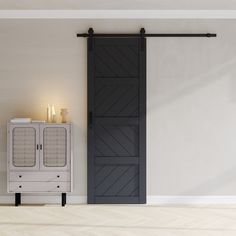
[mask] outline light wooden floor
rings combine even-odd
[[[0,206],[0,236],[66,236],[70,235],[77,236],[87,236],[98,235],[104,236],[108,235],[137,236],[141,235],[144,236],[205,236],[236,236],[236,205],[223,205],[211,206],[207,205],[201,206],[168,206],[144,205],[68,205],[64,208],[56,206],[45,205],[47,206],[22,206],[18,207],[8,206]]]

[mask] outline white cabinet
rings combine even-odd
[[[71,124],[60,124],[48,123],[44,124],[38,123],[34,124],[30,123],[24,124],[14,124],[10,123],[8,126],[8,192],[16,194],[16,205],[20,205],[21,197],[20,193],[45,192],[51,192],[62,193],[62,205],[65,205],[66,197],[66,192],[72,192],[72,184],[71,171],[72,167],[71,165],[72,161],[71,154]]]

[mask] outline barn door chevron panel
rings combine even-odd
[[[88,203],[146,203],[146,41],[139,38],[95,38],[88,38]]]

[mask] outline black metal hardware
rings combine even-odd
[[[57,178],[61,177],[59,176],[61,175],[57,175]]]
[[[23,175],[19,175],[19,178],[23,177],[21,176]]]
[[[93,28],[89,28],[88,33],[89,40],[88,38],[89,42],[89,51],[92,51],[93,49],[93,40],[94,32]]]
[[[94,33],[94,32],[93,28],[89,28],[88,33],[90,38],[91,37],[92,37]]]
[[[217,37],[217,34],[213,33],[158,33],[160,34],[156,33],[158,34],[146,34],[143,36],[148,37]],[[132,37],[130,38],[140,37],[140,34],[104,34],[100,33],[102,34],[94,34],[93,37],[103,37],[101,38],[110,37],[108,38],[117,37]],[[89,37],[89,34],[85,34],[87,33],[83,34],[77,34],[77,37]]]
[[[22,188],[21,184],[19,187],[20,188]]]
[[[42,150],[42,144],[40,144],[40,150]]]
[[[60,188],[59,184],[57,187],[58,188]]]
[[[158,33],[146,34],[144,30],[144,34],[141,35],[144,37],[209,37],[215,37],[218,35],[215,33]],[[89,29],[88,33],[79,33],[78,32],[77,37],[89,37],[90,41],[90,45],[91,44],[89,48],[92,50],[92,38],[95,37],[140,37],[140,34],[123,34],[119,33],[109,34],[102,33],[94,34],[94,32],[93,28],[89,28]],[[140,29],[143,31],[144,28]]]
[[[38,151],[39,149],[39,145],[37,143],[36,148]]]
[[[93,124],[93,114],[91,110],[89,113],[89,119],[88,124],[89,122],[89,128],[92,128]]]
[[[66,193],[62,193],[61,198],[62,196],[61,201],[62,199],[61,204],[63,207],[66,205]]]
[[[145,29],[143,28],[142,27],[140,31],[141,41],[141,49],[143,52],[145,41]]]

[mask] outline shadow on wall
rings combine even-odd
[[[157,43],[150,39],[148,46],[147,82],[148,86],[148,119],[147,123],[148,137],[148,172],[150,195],[179,195],[183,196],[190,195],[235,195],[236,171],[235,155],[236,151],[234,141],[236,137],[236,78],[236,47],[234,41],[226,30],[222,29],[222,31],[216,39],[205,40],[197,39],[159,39]]]
[[[236,166],[231,167],[233,168],[223,171],[222,173],[207,180],[198,185],[196,185],[192,188],[191,188],[186,191],[179,193],[179,195],[186,196],[191,195],[195,195],[199,192],[200,193],[207,192],[209,196],[210,195],[215,195],[215,192],[219,191],[222,188],[228,185],[234,186],[232,184],[236,182],[235,178]],[[222,195],[230,195],[230,193],[227,194],[225,191]]]
[[[236,169],[235,163],[232,159],[233,152],[235,152],[235,149],[232,145],[232,141],[228,141],[225,139],[234,137],[235,126],[232,126],[230,131],[230,124],[224,124],[224,122],[230,122],[233,118],[226,118],[224,121],[223,117],[234,113],[231,109],[231,113],[222,114],[222,120],[213,121],[212,126],[216,125],[214,133],[210,133],[210,127],[207,134],[207,129],[202,122],[204,121],[195,116],[196,122],[195,120],[196,127],[193,127],[194,122],[190,121],[190,131],[188,130],[187,117],[181,116],[182,120],[178,119],[175,125],[180,125],[180,121],[182,127],[186,127],[181,133],[175,134],[171,137],[172,142],[178,143],[176,148],[176,155],[172,156],[181,162],[189,162],[190,168],[194,168],[194,163],[199,163],[192,159],[197,157],[203,164],[205,159],[207,165],[209,165],[209,171],[204,181],[202,181],[206,167],[202,174],[199,168],[200,181],[194,182],[192,189],[189,185],[181,188],[187,190],[178,192],[178,195],[183,196],[194,195],[206,193],[206,195],[231,195],[233,191],[232,187],[236,181],[235,177]],[[186,99],[190,98],[194,105],[198,96],[194,97],[191,97],[192,94],[201,90],[210,85],[220,81],[224,84],[227,84],[227,95],[225,92],[223,87],[221,95],[220,91],[218,99],[226,99],[226,101],[220,101],[223,104],[217,104],[219,101],[215,96],[217,94],[213,91],[214,95],[210,94],[208,98],[212,99],[212,103],[216,102],[216,108],[218,105],[219,113],[224,113],[226,110],[222,110],[224,103],[228,103],[234,106],[228,108],[229,109],[234,107],[236,100],[235,90],[236,86],[236,58],[233,58],[225,62],[210,69],[206,72],[183,81],[177,82],[172,86],[169,87],[169,91],[161,92],[158,96],[157,94],[158,99],[152,100],[149,104],[148,110],[151,116],[159,117],[161,113],[160,109],[168,109],[168,106],[176,102],[180,99]],[[205,100],[199,97],[200,105],[205,106],[211,114],[211,108],[209,103],[203,101]],[[183,181],[178,183],[175,178],[175,173],[171,173],[174,175],[169,176],[172,182],[184,186],[185,184]],[[204,149],[203,140],[206,140],[206,146],[209,141],[208,147],[209,151],[204,154]],[[175,112],[183,112],[183,105],[177,105]],[[202,129],[202,136],[207,135],[199,141],[196,133],[201,132]],[[175,168],[180,169],[185,165],[178,163]],[[204,118],[207,119],[213,117],[218,114],[213,111],[212,116]],[[184,145],[179,139],[183,138],[187,141]],[[167,142],[169,136],[164,133],[164,138]],[[188,139],[193,140],[191,145],[188,146]],[[200,167],[196,165],[195,170],[191,173],[196,174],[196,170]],[[167,122],[175,117],[166,117]],[[214,141],[210,140],[215,133],[216,136]],[[173,151],[168,154],[163,152],[164,156],[173,154]],[[226,137],[229,132],[233,132],[231,136]],[[203,114],[199,114],[195,111],[195,115],[203,116]],[[189,176],[190,181],[196,177]],[[222,129],[226,129],[225,133],[221,133]],[[225,168],[225,166],[233,166],[230,168]],[[156,131],[157,132],[161,131],[159,127]],[[210,151],[213,156],[208,156]],[[191,109],[187,105],[185,109]],[[214,154],[217,160],[215,164]],[[178,127],[174,132],[180,130]],[[206,123],[211,122],[209,119]],[[211,92],[207,88],[206,91]],[[177,113],[169,113],[173,115]],[[218,153],[218,149],[222,151]],[[172,158],[169,156],[169,161]],[[218,144],[220,146],[213,146]],[[182,173],[185,172],[183,168]],[[191,171],[187,170],[189,174]],[[163,178],[162,181],[166,182]],[[204,128],[206,129],[204,133]],[[185,149],[183,148],[185,144]]]
[[[224,30],[219,32],[217,38],[206,39],[204,38],[182,38],[148,39],[148,45],[147,81],[148,85],[148,107],[149,111],[153,111],[153,108],[158,109],[184,96],[187,96],[217,80],[228,79],[234,78],[236,74],[235,68],[236,64],[235,52],[236,50],[234,41]]]
[[[217,80],[222,80],[231,79],[234,83],[231,85],[235,85],[235,86],[230,86],[229,89],[235,88],[236,85],[236,83],[234,78],[236,77],[236,60],[235,58],[230,61],[226,62],[223,64],[218,66],[218,65],[214,68],[208,71],[204,74],[199,75],[190,79],[186,81],[185,80],[183,84],[180,83],[174,87],[170,87],[168,92],[159,96],[159,100],[150,106],[149,107],[149,111],[152,111],[153,108],[160,108],[174,101],[179,98],[182,98],[183,96],[187,96],[200,89],[216,81]],[[229,93],[233,94],[233,99],[235,102],[236,98],[235,93],[231,93],[231,91]]]

